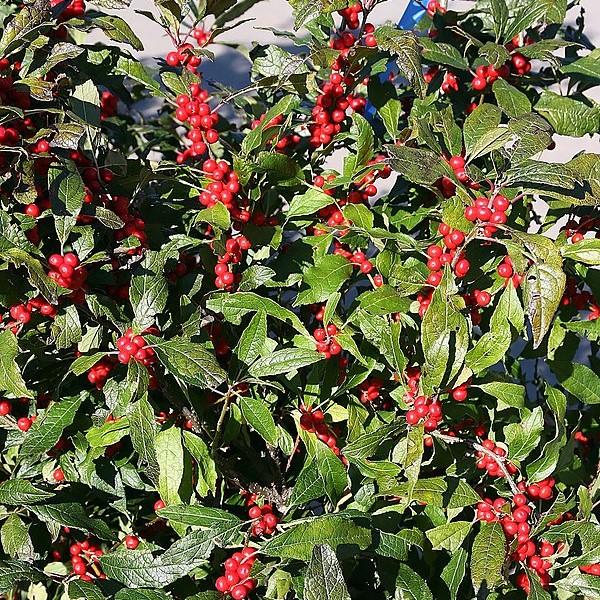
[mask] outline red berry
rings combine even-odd
[[[62,469],[63,468],[58,467],[53,471],[52,476],[55,481],[60,482],[64,481],[65,477],[65,475]]]
[[[32,420],[30,418],[26,417],[22,417],[17,420],[17,426],[21,431],[26,432],[30,429],[32,424]]]
[[[133,535],[127,535],[125,538],[124,542],[127,549],[134,550],[138,547],[140,542],[138,537]]]

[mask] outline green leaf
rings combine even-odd
[[[265,555],[302,560],[306,562],[310,560],[314,546],[325,543],[335,550],[340,545],[355,545],[362,549],[364,549],[371,544],[371,531],[364,527],[357,525],[347,518],[335,514],[318,517],[293,525],[285,531],[273,537],[263,545],[261,550]]]
[[[116,443],[129,433],[129,420],[125,417],[124,417],[117,420],[106,422],[99,426],[90,428],[86,434],[86,438],[92,448],[102,447],[106,447]]]
[[[56,316],[51,327],[57,349],[64,349],[78,343],[82,337],[81,325],[77,309],[73,304],[67,307]]]
[[[350,596],[348,592],[340,565],[334,552],[329,545],[317,545],[313,548],[311,559],[308,566],[304,580],[303,597],[306,600],[350,600]]]
[[[297,217],[311,215],[323,208],[333,203],[332,197],[326,194],[321,190],[317,188],[310,188],[303,194],[294,197],[290,203],[286,216],[287,220]]]
[[[544,418],[542,409],[538,406],[525,418],[520,423],[510,423],[504,427],[504,433],[505,441],[509,448],[509,456],[512,461],[522,461],[536,448],[540,441],[540,435],[544,429]]]
[[[144,396],[132,405],[129,417],[129,431],[131,440],[133,447],[137,453],[141,462],[145,466],[144,471],[155,485],[158,485],[159,469],[159,465],[157,460],[155,444],[155,437],[156,425],[154,412],[146,396]]]
[[[146,336],[147,340],[151,343],[160,361],[169,371],[173,376],[190,385],[202,388],[218,386],[226,380],[226,373],[218,364],[213,354],[207,350],[201,345],[190,341],[182,337],[176,337],[166,341],[153,336]]]
[[[30,511],[34,513],[39,519],[46,523],[76,529],[93,534],[102,539],[107,540],[114,540],[115,534],[105,522],[98,518],[89,517],[87,510],[80,503],[72,502],[61,503],[38,505],[34,505],[30,507]]]
[[[102,568],[108,577],[116,580],[131,588],[148,588],[165,587],[185,576],[197,567],[206,562],[214,546],[214,533],[210,530],[199,530],[191,533],[178,540],[164,552],[155,557],[149,550],[138,550],[134,552],[125,550],[117,551],[106,554],[100,560]]]
[[[374,150],[374,135],[370,123],[359,113],[353,113],[352,118],[353,124],[351,128],[351,134],[355,140],[355,153],[353,153],[355,168],[367,164],[368,161],[372,159]]]
[[[130,78],[135,81],[141,84],[150,92],[157,96],[163,96],[159,83],[153,79],[151,75],[141,63],[134,59],[121,55],[118,59],[117,64],[115,68],[115,72]]]
[[[269,445],[276,446],[278,441],[278,431],[270,409],[266,402],[259,398],[241,397],[239,403],[240,409],[245,420]]]
[[[463,521],[454,521],[434,528],[427,531],[426,535],[431,543],[434,550],[445,549],[452,553],[459,548],[471,529],[471,522]]]
[[[19,354],[19,350],[16,336],[8,329],[0,332],[0,389],[12,394],[17,397],[23,397],[32,398],[32,394],[27,388],[15,359]]]
[[[94,25],[98,27],[112,40],[129,44],[136,50],[143,50],[144,48],[142,43],[127,23],[120,17],[113,15],[99,15],[93,17],[91,20]]]
[[[69,397],[56,402],[51,403],[42,416],[36,420],[31,428],[26,435],[20,450],[21,457],[38,457],[49,450],[58,442],[65,428],[72,424],[76,414],[84,399],[87,394],[83,393],[78,396]]]
[[[0,529],[0,539],[5,553],[12,557],[19,558],[31,558],[33,553],[33,548],[29,534],[29,528],[26,526],[18,515],[13,513],[6,520]]]
[[[44,573],[32,565],[28,562],[17,560],[4,560],[0,562],[0,592],[8,593],[12,593],[14,586],[20,582],[37,582],[44,581],[48,578]]]
[[[532,111],[532,106],[528,97],[522,92],[501,78],[495,81],[492,88],[497,102],[502,111],[510,117],[520,117]]]
[[[555,586],[560,590],[566,590],[579,596],[585,598],[596,599],[600,598],[600,581],[598,576],[585,574],[579,571],[579,569],[574,569],[566,577],[555,582]]]
[[[248,325],[243,331],[236,347],[236,353],[239,359],[246,364],[250,364],[259,357],[265,347],[267,336],[267,324],[266,313],[263,311],[258,311],[253,317]]]
[[[451,496],[448,503],[448,509],[453,509],[476,504],[481,501],[481,498],[477,492],[464,480],[459,480],[458,483]]]
[[[389,154],[391,166],[404,178],[413,183],[427,185],[431,185],[444,175],[450,175],[449,167],[442,157],[428,150],[409,147],[407,146],[386,146],[386,149]]]
[[[499,522],[489,523],[483,521],[480,525],[480,530],[473,542],[470,565],[472,582],[477,592],[483,584],[489,589],[493,589],[503,581],[503,569],[506,556],[506,538],[502,527]]]
[[[196,462],[198,468],[197,477],[196,490],[200,497],[204,497],[210,493],[214,495],[216,491],[217,475],[215,463],[205,442],[198,436],[188,431],[184,431],[183,434],[184,443],[186,448]]]
[[[69,98],[72,110],[82,123],[92,127],[100,127],[101,120],[100,119],[101,114],[99,93],[97,87],[90,78],[83,83],[76,86],[74,91]],[[70,171],[75,173],[74,167],[71,163]],[[81,198],[83,200],[84,193],[82,191]]]
[[[41,3],[35,3],[30,5],[26,5],[16,13],[16,15],[9,21],[4,29],[0,42],[0,55],[7,56],[19,48],[24,44],[38,37],[42,30],[51,23],[51,17],[48,5]]]
[[[238,517],[224,510],[215,508],[196,505],[179,504],[160,509],[159,513],[162,518],[184,524],[184,525],[198,527],[206,529],[225,530],[234,527],[241,527],[243,523]]]
[[[398,312],[402,313],[407,312],[409,305],[406,298],[390,285],[384,284],[378,288],[364,292],[357,299],[361,306],[369,313],[373,315],[385,315]]]
[[[565,17],[567,0],[530,0],[518,10],[507,26],[504,35],[504,39],[509,40],[542,20],[548,23],[562,23]]]
[[[258,378],[263,377],[277,375],[291,372],[319,361],[323,359],[323,355],[314,350],[299,348],[288,348],[276,351],[264,357],[260,358],[250,367],[249,371],[251,375]]]
[[[458,548],[458,550],[452,553],[450,560],[441,573],[441,578],[446,585],[450,593],[450,600],[456,600],[458,598],[457,594],[461,584],[464,580],[468,555],[467,551],[463,548]]]
[[[548,90],[544,90],[535,106],[535,110],[541,114],[552,126],[558,134],[581,138],[583,135],[596,133],[600,128],[600,108],[596,106],[590,106],[572,97],[562,96]]]
[[[600,49],[596,48],[587,55],[576,60],[561,68],[561,72],[568,74],[576,74],[596,79],[600,79]]]
[[[487,42],[479,48],[479,56],[484,60],[486,64],[492,65],[497,69],[510,59],[510,54],[504,46],[490,42]],[[504,0],[491,0],[494,1],[501,2]]]
[[[158,489],[159,494],[166,504],[177,504],[181,502],[180,489],[183,479],[185,467],[184,460],[184,454],[181,431],[178,427],[171,427],[167,429],[159,432],[155,437],[155,446],[156,458],[159,466]]]
[[[499,381],[492,381],[494,382],[479,384],[477,387],[496,399],[498,403],[498,410],[502,410],[509,407],[516,408],[520,408],[524,406],[525,400],[525,390],[524,386],[507,382]]]
[[[427,89],[423,76],[422,71],[419,41],[413,32],[401,30],[389,25],[385,25],[375,30],[375,37],[381,50],[388,51],[395,57],[396,63],[400,73],[409,81],[417,96],[425,97]]]
[[[199,211],[195,216],[195,222],[205,222],[218,229],[223,230],[228,230],[231,226],[231,217],[229,211],[223,203],[218,200],[212,207],[206,208]]]
[[[0,484],[0,505],[28,505],[37,503],[47,499],[53,497],[53,493],[35,487],[28,480],[22,479],[8,479]]]
[[[428,61],[435,64],[444,64],[458,69],[465,70],[469,70],[469,64],[456,47],[446,43],[437,43],[425,37],[419,40],[423,48],[423,58]]]
[[[407,565],[403,563],[397,563],[398,570],[396,578],[396,588],[394,598],[397,600],[433,600],[433,596],[425,581]]]
[[[574,244],[568,244],[561,247],[560,251],[563,258],[567,258],[575,261],[595,266],[600,266],[600,239],[584,239]]]
[[[311,337],[306,328],[295,314],[269,298],[265,298],[251,292],[239,292],[231,294],[217,294],[207,301],[207,308],[215,312],[223,313],[226,319],[234,324],[240,324],[242,317],[251,312],[264,311],[267,315],[288,323],[297,331],[303,335]]]
[[[540,263],[534,263],[527,271],[524,284],[524,299],[525,311],[528,316],[532,329],[534,349],[539,347],[550,327],[563,295],[566,283],[566,276],[561,267],[552,264]]]
[[[594,371],[584,364],[568,362],[564,362],[554,361],[551,366],[553,371],[557,377],[560,384],[564,388],[578,400],[587,404],[600,404],[600,378]]]
[[[82,53],[84,49],[68,42],[59,42],[53,46],[44,65],[35,71],[35,75],[45,75],[57,65],[61,63],[74,59]],[[55,146],[56,142],[55,137],[52,141]]]
[[[352,264],[344,257],[334,254],[324,256],[317,264],[308,268],[304,273],[302,282],[310,288],[304,290],[299,293],[295,303],[297,305],[309,304],[327,301],[330,294],[337,292],[347,279],[351,276],[353,269]]]
[[[105,600],[105,596],[100,591],[98,587],[95,583],[88,582],[78,579],[73,579],[68,584],[68,596],[70,600]]]
[[[445,383],[450,381],[458,374],[462,367],[466,356],[469,343],[469,328],[465,318],[460,311],[461,307],[459,298],[446,289],[447,285],[443,283],[434,291],[430,305],[422,320],[421,329],[421,341],[425,358],[424,379],[423,384],[425,393],[430,393],[436,388]],[[449,277],[447,273],[445,280]]]
[[[290,499],[290,506],[299,506],[307,503],[312,500],[325,496],[326,492],[326,483],[314,460],[309,460],[305,465],[299,474],[294,485]]]
[[[481,104],[470,114],[466,117],[463,129],[464,142],[467,155],[472,155],[476,145],[487,134],[496,130],[500,123],[501,119],[501,110],[496,106],[489,104]]]
[[[497,39],[501,39],[509,18],[509,11],[505,0],[491,0],[490,5],[494,26],[494,30]]]

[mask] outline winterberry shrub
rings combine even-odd
[[[395,2],[290,0],[296,32],[273,32],[283,43],[238,49],[249,58],[249,87],[235,91],[202,76],[222,33],[243,22],[256,0],[159,0],[132,19],[119,16],[128,0],[29,0],[2,3],[0,49],[0,593],[9,600],[357,599],[600,598],[599,441],[600,154],[580,153],[564,164],[553,160],[554,136],[582,137],[600,130],[600,110],[587,93],[600,80],[600,56],[583,32],[583,11],[576,0],[478,0],[457,13],[443,2],[429,1],[414,33],[378,21],[398,19]],[[173,47],[152,69],[135,58],[143,45],[134,32],[146,18],[161,26]]]

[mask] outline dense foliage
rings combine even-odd
[[[600,295],[600,155],[581,153],[566,164],[551,163],[554,134],[580,137],[600,130],[600,108],[584,94],[600,80],[600,55],[583,33],[583,10],[573,0],[477,0],[462,14],[431,0],[414,33],[370,22],[373,8],[397,20],[397,7],[372,0],[290,0],[297,32],[273,32],[282,43],[250,49],[251,86],[238,91],[202,79],[202,69],[223,32],[242,22],[256,0],[160,0],[133,20],[119,17],[128,0],[98,0],[94,9],[80,0],[4,1],[0,45],[0,542],[0,591],[9,599],[136,600],[250,598],[322,600],[361,599],[600,598],[600,478],[598,474]],[[143,46],[132,29],[146,18],[161,24],[174,45],[155,72],[134,58]],[[90,31],[105,44],[86,42]],[[568,11],[576,26],[563,26]]]

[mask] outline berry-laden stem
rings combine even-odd
[[[520,492],[514,480],[506,468],[505,464],[506,458],[496,454],[475,441],[457,436],[449,436],[435,431],[430,434],[448,443],[465,443],[480,452],[484,454],[495,461],[501,471],[506,479],[513,494],[519,494]]]

